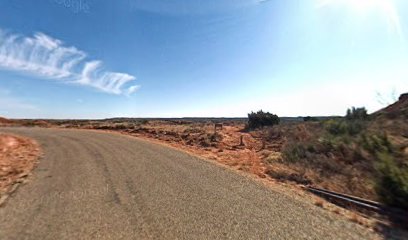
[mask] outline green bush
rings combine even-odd
[[[336,161],[333,161],[330,157],[326,156],[321,152],[318,151],[322,150],[317,148],[312,144],[304,142],[302,143],[295,143],[287,144],[284,148],[282,152],[282,156],[284,161],[288,164],[292,164],[299,167],[304,169],[308,168],[320,173],[320,174],[328,177],[333,174],[337,174],[341,173],[345,170],[342,164]]]
[[[333,135],[337,136],[340,135],[345,135],[347,134],[353,136],[359,134],[365,127],[364,123],[361,121],[354,121],[336,120],[332,119],[325,122],[325,127],[326,131]]]
[[[326,131],[333,135],[342,135],[347,133],[344,121],[337,120],[333,120],[333,119],[331,120],[327,120],[329,121],[325,122],[325,127]]]
[[[365,107],[358,108],[352,107],[352,108],[347,110],[346,117],[347,120],[364,120],[368,119],[367,109],[366,111]]]
[[[392,153],[393,151],[393,147],[386,134],[374,135],[368,136],[368,137],[364,134],[362,134],[359,143],[364,149],[372,154],[376,155],[378,153]]]
[[[307,154],[308,150],[307,147],[302,144],[298,143],[292,143],[294,144],[290,144],[284,148],[283,153],[283,158],[287,161],[293,163],[298,162],[307,158]]]
[[[257,112],[252,112],[248,114],[248,127],[249,129],[253,129],[265,126],[271,126],[279,124],[280,120],[278,116],[274,114],[268,112],[264,112],[261,110]]]
[[[139,121],[141,125],[144,125],[149,123],[150,122],[146,119],[143,119]]]
[[[408,210],[408,167],[404,166],[399,166],[391,154],[384,152],[378,154],[378,160],[377,169],[379,177],[376,183],[376,190],[382,201],[387,205],[397,207]]]

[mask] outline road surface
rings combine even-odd
[[[42,145],[45,154],[27,184],[22,185],[0,209],[0,239],[148,239],[371,239],[375,236],[366,229],[309,203],[303,202],[268,188],[261,184],[232,171],[173,149],[125,136],[91,131],[46,129],[34,128],[2,128],[0,132],[10,132],[34,138]]]

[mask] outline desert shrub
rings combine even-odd
[[[318,147],[319,152],[323,153],[327,153],[335,149],[336,144],[337,144],[334,138],[330,137],[322,137],[318,139],[319,144]]]
[[[284,135],[284,131],[283,133],[282,129],[276,128],[269,128],[266,133],[266,134],[265,138],[269,141],[272,141],[280,139]],[[408,136],[408,131],[407,134]]]
[[[321,147],[322,146],[316,146],[310,143],[304,143],[295,143],[287,144],[283,150],[282,155],[284,162],[297,166],[303,169],[307,168],[319,172],[320,175],[327,177],[329,177],[333,174],[338,174],[343,172],[344,168],[343,164],[339,162],[335,161],[328,156],[326,156],[323,152],[319,152]],[[331,147],[333,152],[335,147]]]
[[[117,124],[113,126],[112,125],[111,129],[122,130],[126,129],[129,127],[125,124]]]
[[[206,133],[200,135],[197,140],[198,140],[198,144],[203,147],[213,147],[217,146],[218,143],[222,141],[223,137],[223,136],[217,133],[213,134],[214,133]]]
[[[190,126],[186,127],[183,131],[185,133],[191,134],[192,133],[203,133],[204,131],[205,130],[195,127]]]
[[[278,180],[283,181],[285,180],[294,182],[300,184],[308,185],[312,184],[312,181],[303,174],[295,173],[288,173],[280,171],[275,171],[271,169],[267,169],[265,173],[274,178]]]
[[[332,119],[325,122],[325,127],[326,131],[333,135],[343,135],[347,134],[353,136],[358,134],[363,130],[364,130],[365,126],[364,122],[360,121],[352,121],[338,120]]]
[[[143,125],[147,124],[150,122],[146,119],[142,119],[141,121],[140,119],[140,124]]]
[[[257,112],[252,112],[248,114],[248,123],[247,127],[250,129],[253,129],[265,126],[271,126],[279,124],[280,120],[278,116],[274,114],[268,112],[264,112],[261,110]]]
[[[308,150],[307,147],[302,144],[294,143],[292,144],[290,144],[284,148],[282,153],[283,155],[283,159],[289,162],[293,163],[298,162],[307,158],[307,154]]]
[[[364,120],[368,119],[367,109],[366,111],[365,107],[358,108],[352,107],[352,108],[347,110],[346,117],[347,120]]]
[[[359,141],[359,145],[364,149],[370,153],[375,155],[378,153],[392,153],[393,151],[393,147],[386,134],[382,133],[384,134],[376,135],[372,135],[368,136],[364,134],[362,134]]]
[[[27,120],[29,121],[24,121],[22,125],[24,126],[31,127],[35,126],[35,123],[32,121]]]
[[[207,135],[209,138],[211,142],[221,142],[223,138],[224,137],[220,134],[218,133],[215,133],[211,134],[207,134]]]
[[[388,205],[397,207],[402,208],[408,210],[408,167],[404,166],[399,166],[394,158],[391,154],[384,152],[378,154],[378,160],[377,169],[379,177],[376,183],[376,189],[377,193],[383,202]]]
[[[375,189],[382,202],[388,205],[398,207],[405,209],[408,209],[408,167],[402,163],[398,162],[395,156],[399,156],[399,151],[390,141],[385,133],[380,134],[376,134],[368,136],[364,134],[362,134],[358,143],[361,148],[370,153],[373,159],[375,159],[374,168]]]
[[[106,125],[100,125],[93,127],[96,129],[105,130],[110,129],[110,126]]]
[[[331,119],[333,120],[329,120],[325,123],[325,127],[326,131],[333,135],[341,135],[346,133],[346,130],[345,125],[343,121],[335,120]]]
[[[364,122],[360,121],[355,121],[351,122],[348,122],[347,125],[347,130],[348,134],[353,136],[358,134],[362,132],[365,128],[365,126]]]
[[[307,117],[303,117],[303,121],[306,122],[314,121],[318,121],[318,119],[316,117],[306,116]]]

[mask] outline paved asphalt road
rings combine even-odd
[[[0,209],[0,239],[137,239],[370,239],[376,237],[363,228],[309,203],[305,203],[269,189],[257,182],[211,163],[169,148],[124,136],[87,131],[42,129],[36,128],[2,128],[0,132],[11,132],[34,138],[41,144],[45,153],[29,182],[18,189]]]

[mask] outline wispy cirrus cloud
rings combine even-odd
[[[115,94],[123,94],[127,95],[131,94],[137,90],[140,86],[134,85],[129,86],[130,82],[134,81],[135,77],[126,73],[113,72],[104,70],[102,66],[102,62],[98,60],[86,60],[87,54],[75,47],[67,46],[60,40],[51,37],[43,33],[36,33],[31,37],[27,37],[14,34],[8,34],[0,29],[0,68],[16,71],[28,73],[39,77],[56,80],[66,83],[74,83],[80,85],[92,87],[104,92]]]

